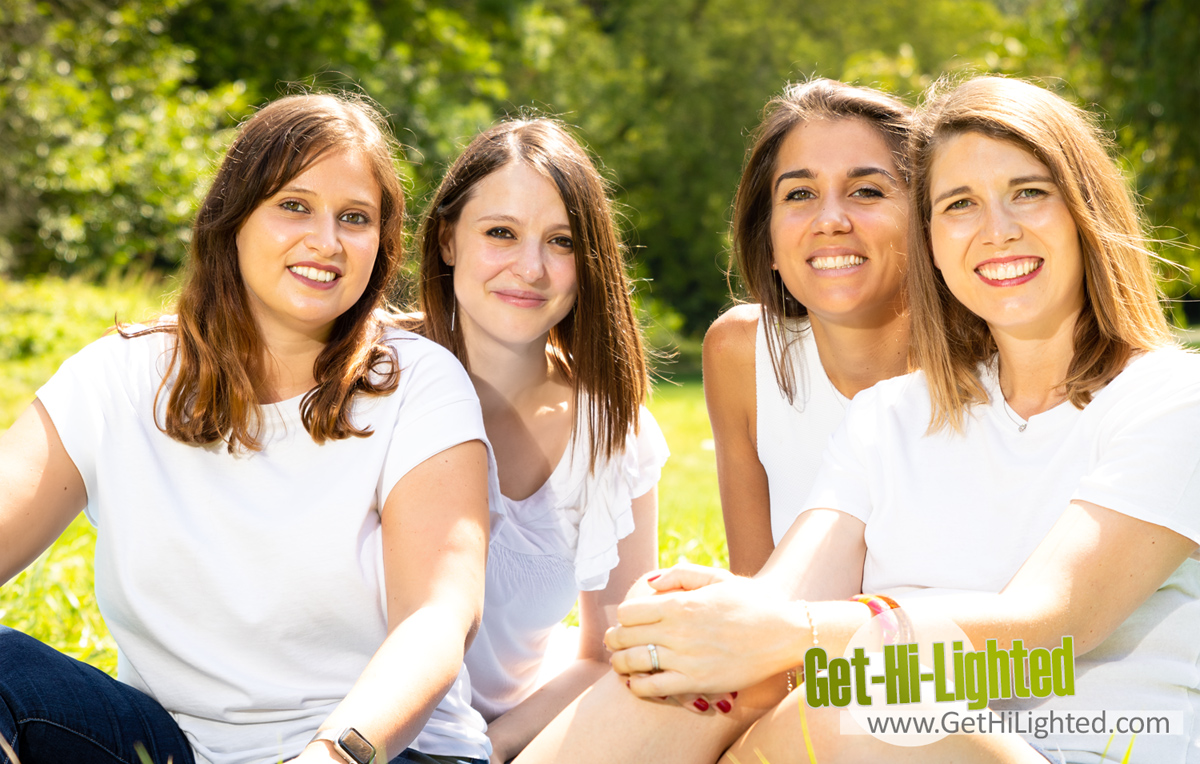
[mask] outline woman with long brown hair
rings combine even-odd
[[[142,749],[155,761],[184,763],[430,761],[429,753],[479,761],[487,755],[482,719],[470,708],[460,662],[480,616],[487,530],[486,440],[476,394],[460,365],[436,343],[384,325],[384,308],[400,263],[404,204],[388,127],[361,98],[300,94],[268,104],[247,121],[227,153],[199,212],[177,314],[103,338],[66,361],[0,443],[0,580],[8,580],[37,556],[82,509],[97,528],[96,598],[119,647],[118,682],[13,630],[0,630],[0,733],[25,762],[136,762]]]
[[[753,139],[735,199],[732,232],[735,267],[753,302],[725,312],[708,330],[704,348],[704,383],[714,438],[731,571],[748,576],[757,573],[798,515],[801,503],[813,484],[827,440],[842,420],[849,400],[878,381],[907,372],[908,323],[903,290],[908,209],[905,147],[912,111],[896,98],[876,90],[820,79],[791,86],[768,103]]]
[[[651,584],[659,590],[698,589],[625,602],[620,627],[608,635],[615,667],[639,696],[728,690],[760,682],[821,655],[841,656],[855,633],[879,613],[909,643],[928,640],[928,629],[948,618],[959,630],[957,651],[976,652],[988,662],[983,700],[1009,720],[981,713],[983,731],[1012,730],[1015,713],[1023,734],[951,734],[926,745],[899,747],[870,735],[843,734],[837,707],[813,707],[805,686],[764,717],[729,752],[727,760],[942,762],[1192,762],[1198,760],[1196,643],[1200,606],[1200,357],[1176,347],[1156,292],[1150,249],[1129,189],[1091,116],[1048,90],[1017,80],[982,76],[934,94],[922,111],[914,137],[909,286],[917,374],[883,382],[854,400],[803,509],[842,513],[861,530],[856,554],[828,560],[824,573],[850,601],[807,602],[811,562],[786,540],[756,580],[693,568],[665,574]],[[1057,652],[1062,666],[1054,686],[1033,682]],[[1085,710],[1109,719],[1101,728],[1068,722]],[[947,668],[965,693],[969,675]],[[804,679],[819,689],[824,675],[815,671]],[[941,714],[965,715],[967,709],[945,705]],[[904,712],[877,693],[874,704]]]
[[[560,122],[544,119],[505,121],[475,137],[448,170],[421,225],[421,331],[451,349],[467,368],[478,393],[499,476],[491,497],[493,517],[483,624],[466,660],[475,707],[488,719],[493,761],[509,761],[573,698],[609,670],[603,636],[630,584],[657,564],[657,481],[668,450],[659,428],[643,405],[648,391],[647,370],[623,255],[606,186],[590,157]],[[549,640],[578,597],[579,625],[577,660],[538,688]]]

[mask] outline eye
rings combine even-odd
[[[1043,189],[1035,187],[1028,187],[1026,188],[1022,188],[1017,191],[1015,198],[1020,199],[1034,199],[1043,197],[1048,195],[1047,191]]]
[[[879,189],[872,186],[864,186],[857,189],[851,193],[851,196],[863,198],[884,198],[885,194]]]
[[[815,195],[812,190],[806,187],[798,187],[787,192],[784,197],[785,201],[804,201],[815,198]]]
[[[287,199],[279,203],[279,207],[291,212],[308,212],[307,208],[301,201],[293,199]]]
[[[947,211],[965,210],[973,204],[970,200],[965,198],[956,200],[947,205],[945,209]]]
[[[365,213],[359,212],[346,212],[339,218],[344,222],[354,225],[365,225],[370,223],[371,219]]]
[[[485,233],[486,236],[494,238],[511,239],[515,238],[515,236],[509,228],[498,226],[488,229]]]
[[[556,236],[550,239],[550,243],[553,245],[569,251],[573,251],[573,241],[569,236],[561,235],[560,236]]]

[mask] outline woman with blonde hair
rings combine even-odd
[[[814,645],[839,656],[856,631],[897,599],[919,633],[936,619],[952,619],[978,651],[990,639],[1001,650],[1052,648],[1073,637],[1074,688],[1046,698],[1019,692],[991,708],[1058,714],[1098,709],[1113,721],[1110,731],[1048,729],[1049,735],[952,735],[930,745],[897,748],[868,735],[841,734],[837,708],[807,708],[804,688],[761,719],[729,752],[728,760],[818,761],[1177,762],[1200,760],[1200,733],[1191,714],[1200,695],[1194,636],[1200,625],[1200,359],[1176,347],[1162,314],[1147,244],[1130,192],[1089,115],[1043,88],[1017,80],[981,76],[937,94],[924,106],[914,138],[909,290],[918,373],[880,384],[854,399],[804,509],[841,512],[860,525],[859,553],[830,562],[825,572],[851,601],[804,601],[809,563],[786,539],[756,580],[692,568],[665,573],[651,584],[667,594],[624,602],[619,627],[608,635],[614,666],[638,696],[723,691],[754,684],[800,665]],[[1171,720],[1168,734],[1130,738],[1130,721],[1151,710]],[[661,671],[652,672],[650,643]]]
[[[649,389],[641,336],[630,298],[631,287],[605,183],[587,153],[559,121],[543,119],[505,121],[478,135],[450,167],[421,223],[421,331],[453,351],[466,367],[478,391],[499,477],[491,496],[492,522],[484,616],[478,637],[466,657],[474,705],[486,718],[495,762],[511,760],[560,710],[609,669],[604,631],[614,623],[615,608],[637,578],[657,565],[657,480],[668,453],[661,431],[643,404]],[[550,640],[579,599],[578,658],[564,668],[545,666]]]
[[[488,753],[483,721],[471,707],[461,661],[481,614],[487,533],[487,448],[477,396],[460,364],[435,342],[385,326],[383,309],[400,266],[404,201],[394,162],[395,142],[379,114],[360,98],[298,94],[267,104],[241,126],[197,215],[177,314],[100,339],[66,361],[0,441],[0,580],[9,580],[43,551],[82,509],[96,528],[96,599],[119,648],[118,681],[11,629],[0,629],[0,733],[26,764],[66,761],[134,764],[145,754],[158,763],[383,762],[483,760]]]

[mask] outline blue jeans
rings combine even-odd
[[[65,761],[80,764],[141,764],[136,748],[141,745],[155,764],[164,764],[170,759],[176,764],[194,764],[190,746],[176,722],[157,701],[136,689],[119,682],[99,670],[71,658],[22,633],[0,625],[0,733],[14,749],[23,764],[58,764]],[[0,761],[8,761],[1,753]]]
[[[142,764],[136,748],[143,747],[153,764],[195,764],[189,743],[171,715],[153,698],[18,631],[0,625],[0,734],[13,748],[23,764]],[[459,761],[453,757],[428,757],[409,748],[392,760],[392,764]],[[0,764],[10,764],[6,756],[0,751]],[[485,764],[482,760],[460,759]]]

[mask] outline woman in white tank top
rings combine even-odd
[[[827,440],[843,418],[848,399],[879,381],[906,372],[908,335],[903,288],[907,205],[907,181],[903,149],[910,117],[909,108],[885,93],[826,80],[791,87],[768,104],[750,151],[736,197],[733,230],[735,263],[754,304],[737,306],[719,318],[708,331],[704,346],[705,391],[715,438],[719,480],[732,572],[745,575],[755,574],[790,527],[813,484]]]

